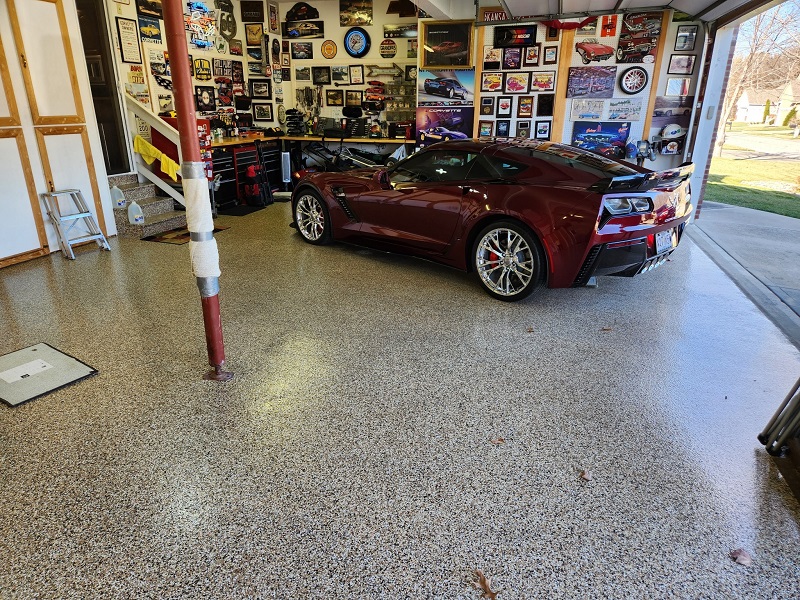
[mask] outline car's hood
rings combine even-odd
[[[595,52],[613,52],[613,48],[602,44],[596,43],[583,43],[579,44],[583,49],[588,50]]]

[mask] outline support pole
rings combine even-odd
[[[203,377],[208,380],[227,381],[233,377],[233,373],[222,370],[225,360],[219,300],[219,278],[220,274],[218,249],[213,234],[213,226],[208,184],[200,152],[191,78],[189,70],[188,53],[184,23],[182,0],[162,0],[162,8],[173,83],[173,89],[183,161],[181,165],[181,171],[186,207],[187,224],[190,234],[189,248],[193,272],[200,292],[209,361],[212,370]]]

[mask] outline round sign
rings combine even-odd
[[[390,39],[384,39],[380,45],[380,53],[383,58],[392,58],[396,56],[397,50],[397,43]]]
[[[337,46],[335,42],[331,40],[327,40],[322,43],[321,50],[323,57],[327,59],[331,59],[335,57],[337,53]]]
[[[346,52],[351,56],[355,58],[362,58],[367,54],[370,48],[371,42],[369,35],[366,30],[360,27],[351,27],[346,33],[344,39],[344,44]]]

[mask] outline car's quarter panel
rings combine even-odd
[[[351,203],[361,220],[360,235],[366,239],[376,239],[406,245],[413,249],[439,254],[443,253],[450,244],[459,219],[464,190],[451,182],[409,182],[395,184],[389,189],[378,189],[366,191],[351,199]]]

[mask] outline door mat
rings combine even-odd
[[[267,207],[265,206],[234,205],[223,208],[218,208],[218,214],[229,216],[244,216],[263,209]]]
[[[149,241],[173,244],[179,245],[188,243],[190,240],[190,234],[187,227],[182,227],[158,234],[140,238],[145,241]],[[230,228],[229,226],[216,226],[213,231],[215,234]]]
[[[0,399],[11,406],[16,406],[22,403],[39,397],[95,374],[97,370],[74,358],[57,350],[44,342],[0,356]]]

